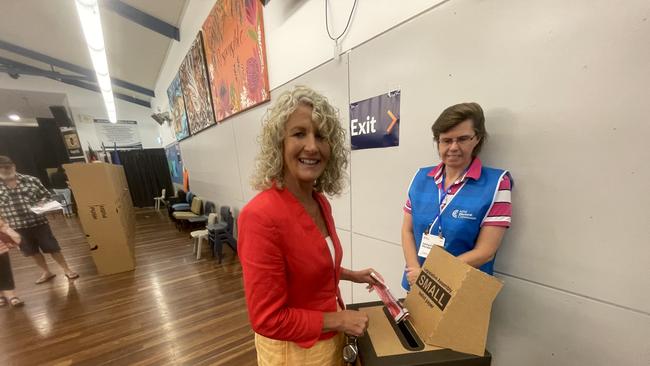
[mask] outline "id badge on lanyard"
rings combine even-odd
[[[426,258],[429,254],[434,245],[445,248],[445,238],[442,234],[442,225],[440,222],[440,216],[442,216],[442,208],[429,227],[422,234],[422,240],[420,240],[420,250],[418,250],[418,257]],[[447,196],[447,191],[444,191],[444,193],[440,195],[440,203],[444,203]],[[438,225],[438,235],[432,234],[431,232],[437,221]]]
[[[426,258],[428,255],[431,249],[435,245],[439,246],[444,248],[445,242],[442,232],[441,218],[443,206],[442,205],[445,201],[448,191],[443,189],[439,196],[439,212],[422,236],[418,253],[418,257]],[[437,222],[439,230],[438,235],[431,234],[432,229]]]
[[[439,246],[444,248],[445,238],[439,235],[434,235],[427,232],[423,233],[418,253],[418,256],[421,257],[426,258],[433,247],[435,245]]]

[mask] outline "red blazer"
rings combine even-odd
[[[245,206],[238,218],[238,251],[243,271],[244,285],[250,321],[255,332],[269,338],[294,342],[305,349],[313,346],[317,341],[333,337],[337,332],[322,333],[323,312],[337,312],[337,299],[343,309],[338,284],[340,277],[342,250],[336,231],[329,203],[321,193],[314,193],[314,197],[319,204],[335,249],[335,261],[334,265],[325,240],[312,219],[297,199],[286,189],[271,188],[260,193]]]

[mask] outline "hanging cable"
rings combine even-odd
[[[326,28],[327,32],[330,39],[338,43],[338,41],[346,32],[347,31],[350,24],[351,18],[354,12],[354,10],[357,4],[357,0],[354,1],[347,23],[344,30],[343,31],[339,36],[335,37],[334,38],[330,32],[328,22],[328,0],[325,0],[325,8]]]

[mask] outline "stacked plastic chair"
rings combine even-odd
[[[223,242],[227,243],[236,254],[237,252],[237,242],[233,235],[234,225],[234,219],[229,206],[222,206],[220,209],[219,222],[212,225],[207,225],[208,233],[208,239],[213,249],[213,253],[217,258],[219,263],[221,263],[223,258]]]
[[[196,253],[196,258],[197,260],[201,259],[202,243],[204,240],[208,239],[208,232],[207,228],[202,230],[196,230],[191,232],[191,236],[193,240],[193,253]],[[217,213],[209,213],[208,218],[207,225],[211,225],[215,223],[217,217]]]

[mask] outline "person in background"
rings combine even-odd
[[[73,203],[72,192],[68,185],[68,178],[63,167],[60,166],[50,177],[50,181],[52,189],[56,195],[60,195],[64,200],[57,199],[62,203],[64,210],[64,214],[68,216],[73,215],[72,204]]]
[[[366,329],[369,317],[363,312],[346,310],[338,286],[340,280],[371,284],[377,283],[370,274],[372,269],[354,271],[341,267],[343,253],[334,222],[330,205],[324,194],[334,195],[342,192],[347,161],[344,130],[341,126],[337,111],[329,103],[325,97],[306,87],[297,87],[279,96],[267,115],[261,131],[260,144],[253,187],[262,191],[243,208],[238,220],[238,249],[243,271],[244,285],[250,321],[255,332],[255,340],[259,366],[274,365],[328,366],[342,364],[343,335],[362,336]]]
[[[56,172],[52,173],[50,177],[50,180],[52,188],[61,190],[66,189],[68,189],[68,178],[63,167],[58,167]]]
[[[13,307],[19,307],[24,305],[24,302],[16,294],[15,287],[9,254],[9,250],[19,245],[21,241],[20,235],[9,227],[4,221],[0,219],[0,307],[4,307],[9,304]]]
[[[487,137],[483,110],[478,103],[462,103],[446,108],[431,127],[441,161],[439,165],[419,169],[411,181],[405,206],[401,236],[404,255],[406,262],[402,285],[407,290],[418,279],[421,266],[426,258],[432,245],[439,245],[464,262],[492,275],[495,256],[506,230],[511,224],[511,189],[514,183],[508,171],[483,166],[478,156]]]
[[[68,279],[75,279],[80,276],[70,269],[63,255],[56,239],[53,235],[46,217],[32,212],[30,208],[51,198],[50,192],[41,184],[38,178],[17,173],[15,165],[9,157],[0,155],[0,218],[6,221],[9,226],[21,235],[22,239],[20,249],[25,256],[32,257],[37,265],[42,271],[41,276],[36,280],[36,284],[40,284],[50,280],[56,276],[50,271],[45,258],[40,252],[49,253],[62,269]]]

